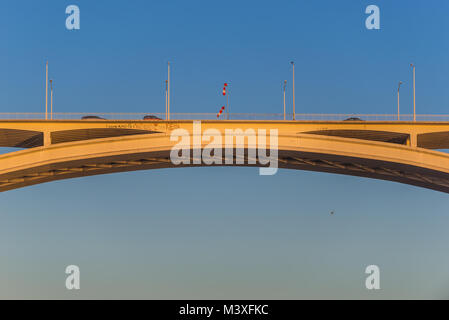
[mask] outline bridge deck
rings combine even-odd
[[[304,133],[376,141],[414,146],[429,149],[449,149],[449,122],[421,121],[417,122],[399,121],[322,121],[312,120],[308,121],[274,120],[201,120],[203,128],[214,128],[221,130],[236,128],[247,129],[278,129],[280,134]],[[0,120],[0,147],[12,147],[29,148],[51,144],[130,135],[152,133],[168,133],[179,127],[190,131],[194,120],[150,121],[146,120]]]

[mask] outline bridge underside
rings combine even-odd
[[[13,129],[0,129],[0,147],[6,147],[27,148],[31,148],[41,146],[43,146],[43,133],[38,131],[27,130]]]

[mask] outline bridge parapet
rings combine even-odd
[[[69,112],[48,114],[42,113],[23,112],[21,113],[0,113],[0,119],[7,120],[45,120],[46,118],[54,120],[79,120],[84,117],[93,115],[108,120],[141,120],[148,115],[156,116],[162,120],[166,118],[166,113],[146,113],[138,112],[134,113],[130,112],[124,113],[93,112],[89,113],[83,112],[77,112],[71,113]],[[403,114],[399,116],[396,114],[357,114],[353,113],[341,114],[321,114],[317,113],[313,114],[295,113],[295,121],[343,121],[347,119],[359,119],[362,121],[383,121],[406,122],[414,122],[413,114]],[[219,120],[223,121],[230,120],[261,120],[284,121],[284,113],[231,113],[223,117],[217,118],[217,113],[170,113],[170,120]],[[449,122],[449,115],[437,114],[416,114],[416,122]],[[285,121],[292,121],[293,117],[292,113],[285,114]]]

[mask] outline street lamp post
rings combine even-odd
[[[229,107],[229,88],[227,85],[226,96],[226,104],[227,116],[227,120],[229,120],[230,113],[229,110],[230,112]]]
[[[416,121],[416,108],[415,91],[415,66],[414,64],[410,64],[411,68],[412,66],[413,74],[413,121]]]
[[[398,86],[397,94],[397,98],[398,114],[398,122],[400,119],[400,86],[404,83],[401,81],[399,81]]]
[[[168,62],[168,69],[167,92],[167,120],[170,120],[170,62]]]
[[[46,85],[45,102],[45,118],[47,121],[48,117],[48,59],[46,62]]]
[[[168,120],[168,99],[167,101],[168,97],[168,80],[165,80],[165,119]]]
[[[53,80],[51,78],[50,81],[50,90],[51,88],[50,103],[51,106],[50,111],[50,117],[52,121],[53,119],[53,88],[52,84]]]
[[[287,80],[284,80],[283,89],[283,110],[284,120],[286,120],[286,107],[285,100],[286,90]]]
[[[291,63],[293,67],[293,79],[292,83],[293,89],[292,88],[293,102],[293,120],[295,120],[295,70],[294,68],[295,66],[293,61],[291,61]]]

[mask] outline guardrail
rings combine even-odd
[[[408,114],[400,115],[399,120],[397,114],[304,114],[299,113],[295,114],[295,121],[337,121],[350,120],[377,121],[413,121],[413,114]],[[284,120],[284,114],[280,113],[240,113],[222,114],[219,119],[216,113],[170,113],[170,120]],[[109,120],[142,120],[145,116],[150,115],[155,116],[162,120],[166,118],[166,113],[106,113],[102,112],[94,113],[84,113],[55,113],[47,115],[48,120],[78,120],[86,116],[95,116]],[[45,113],[0,113],[0,120],[46,120]],[[445,121],[449,122],[449,115],[426,115],[420,114],[415,116],[417,121],[430,121],[441,122]],[[293,114],[286,114],[285,119],[289,121],[293,120]]]

